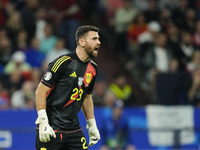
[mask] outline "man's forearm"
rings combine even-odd
[[[36,105],[37,112],[38,111],[42,109],[45,109],[46,111],[46,95],[50,89],[50,88],[41,83],[38,85],[37,91],[36,89],[35,93]]]
[[[85,116],[86,120],[94,118],[94,110],[93,101],[91,97],[91,95],[87,95],[85,98],[85,99],[82,105],[82,109]]]
[[[36,97],[36,107],[37,111],[42,110],[40,109],[45,109],[46,111],[46,99],[43,94],[37,93],[35,97]]]

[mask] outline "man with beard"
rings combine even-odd
[[[97,74],[97,65],[89,58],[96,58],[100,47],[99,34],[98,36],[99,29],[96,27],[88,25],[85,25],[78,28],[76,32],[76,37],[77,47],[75,51],[66,55],[63,55],[50,62],[48,67],[42,79],[37,88],[35,93],[36,101],[36,106],[38,114],[38,117],[36,121],[37,126],[36,143],[36,149],[39,150],[82,150],[88,149],[87,143],[83,133],[79,124],[79,120],[77,115],[82,107],[85,118],[87,122],[87,128],[89,132],[89,146],[96,144],[100,139],[100,135],[96,125],[93,109],[93,101],[91,95]]]

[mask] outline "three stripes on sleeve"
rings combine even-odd
[[[62,56],[64,57],[59,58],[55,63],[51,69],[55,74],[56,72],[62,63],[66,61],[72,57],[66,56]]]

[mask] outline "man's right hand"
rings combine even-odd
[[[47,111],[43,109],[43,110],[38,111],[38,117],[35,123],[38,124],[39,124],[39,138],[41,142],[46,142],[50,141],[50,136],[51,136],[55,138],[56,138],[56,135],[54,131],[50,125],[49,125],[47,116],[46,112]]]

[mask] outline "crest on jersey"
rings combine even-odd
[[[92,78],[92,74],[91,73],[87,73],[86,76],[86,83],[88,83],[89,84]]]
[[[78,85],[81,86],[82,86],[83,82],[84,79],[82,77],[78,77]]]
[[[51,79],[52,75],[52,73],[50,72],[46,72],[45,76],[44,77],[45,80],[48,81]]]

